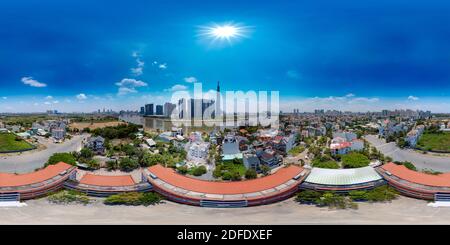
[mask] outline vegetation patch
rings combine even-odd
[[[240,180],[243,178],[241,177],[245,175],[247,169],[245,167],[242,161],[243,160],[235,159],[231,161],[226,161],[218,163],[216,163],[216,166],[213,175],[216,178],[221,178],[224,180]]]
[[[49,159],[45,165],[45,166],[57,164],[57,163],[62,162],[72,165],[76,165],[76,157],[71,153],[54,153]]]
[[[305,151],[305,147],[301,146],[295,146],[297,147],[293,147],[291,150],[290,149],[288,153],[294,156],[296,156]]]
[[[49,196],[48,199],[51,203],[60,204],[68,204],[72,203],[83,204],[85,205],[91,202],[91,201],[88,196],[84,193],[79,192],[71,190],[63,190],[61,191],[56,193]]]
[[[0,152],[18,151],[22,151],[32,149],[33,147],[32,145],[14,134],[10,133],[0,133]]]
[[[397,198],[398,194],[396,190],[391,187],[384,185],[367,191],[363,190],[350,191],[349,196],[355,201],[361,201],[380,202],[384,202],[393,200]]]
[[[351,153],[344,155],[341,158],[344,168],[357,168],[364,167],[368,166],[370,162],[369,158],[365,155],[357,152],[351,152]]]
[[[127,193],[122,193],[114,195],[112,195],[108,197],[104,200],[104,203],[108,205],[124,205],[137,206],[141,205],[146,206],[158,204],[164,199],[158,194],[153,192],[142,193],[138,192],[129,192]]]
[[[417,144],[417,148],[427,151],[444,152],[450,152],[450,132],[444,132],[438,131],[433,133],[429,132],[425,132],[420,138]]]
[[[416,171],[417,171],[417,168],[410,162],[406,161],[402,162],[398,161],[393,162],[398,165],[402,165],[411,170]]]
[[[319,157],[317,157],[313,159],[312,164],[313,167],[322,168],[332,169],[336,169],[340,168],[339,164],[330,157],[331,156],[326,155],[322,155]]]
[[[303,190],[297,193],[295,200],[302,204],[310,204],[322,207],[326,206],[330,208],[343,209],[351,208],[355,209],[358,207],[356,202],[359,201],[380,202],[384,202],[393,200],[397,198],[398,192],[394,189],[386,185],[375,188],[371,190],[359,190],[351,191],[347,194],[339,194],[332,192],[321,192],[310,190]]]

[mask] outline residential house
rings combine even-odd
[[[101,154],[101,155],[105,153],[105,147],[104,142],[105,144],[105,140],[104,138],[100,136],[95,136],[97,137],[90,137],[88,140],[86,145],[85,146],[90,149],[97,154]]]

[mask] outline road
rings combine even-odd
[[[418,170],[431,169],[435,171],[444,172],[450,172],[450,157],[445,157],[437,156],[430,154],[422,154],[413,150],[407,149],[400,149],[394,142],[386,143],[384,139],[380,139],[375,135],[369,135],[364,137],[371,145],[376,147],[379,151],[385,155],[391,157],[395,161],[408,161],[414,164]]]
[[[167,201],[163,204],[152,206],[106,206],[99,200],[95,203],[84,206],[76,204],[62,205],[49,203],[46,198],[26,201],[27,207],[0,208],[0,224],[126,224],[153,224],[157,225],[172,224],[216,224],[220,225],[257,224],[263,225],[272,224],[383,224],[450,224],[450,207],[433,208],[428,206],[426,201],[413,199],[405,197],[400,197],[390,203],[360,203],[357,210],[350,209],[346,210],[331,210],[310,205],[301,205],[295,202],[292,198],[275,204],[246,208],[204,208],[178,204]]]
[[[50,140],[42,138],[38,142],[46,146],[46,150],[38,151],[25,152],[18,155],[8,156],[0,156],[0,172],[13,173],[24,173],[33,172],[35,169],[43,167],[45,163],[52,154],[56,153],[77,151],[81,149],[83,139],[87,138],[87,135],[78,135],[71,138],[71,140],[67,140],[63,143],[59,144],[52,143]]]

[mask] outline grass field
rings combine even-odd
[[[16,141],[16,137],[14,134],[8,133],[0,133],[0,152],[15,151],[25,150],[30,148],[33,146],[27,142],[23,140]]]
[[[444,132],[440,133],[434,133],[432,134],[428,133],[424,133],[422,137],[420,139],[417,145],[417,147],[423,150],[431,151],[435,151],[450,152],[450,132]]]

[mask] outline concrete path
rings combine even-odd
[[[39,151],[25,152],[18,155],[10,156],[0,156],[0,172],[13,173],[25,173],[32,172],[36,169],[44,166],[50,156],[55,153],[77,151],[81,150],[82,146],[82,141],[89,136],[87,135],[76,135],[70,140],[65,141],[64,143],[58,144],[53,143],[49,140],[45,139],[40,139],[39,142],[47,147],[45,150]]]
[[[178,204],[167,201],[163,204],[152,206],[109,206],[102,204],[101,200],[85,206],[76,204],[63,205],[50,203],[45,199],[41,199],[26,201],[27,206],[19,208],[0,208],[0,224],[130,224],[152,224],[156,225],[171,224],[217,224],[221,225],[254,224],[266,225],[271,224],[405,224],[450,224],[450,207],[428,207],[426,201],[402,197],[389,203],[360,203],[357,210],[350,209],[346,210],[331,210],[310,205],[301,205],[295,202],[292,198],[285,201],[269,205],[246,208],[204,208]]]
[[[431,169],[435,171],[444,172],[450,172],[450,157],[436,156],[429,154],[424,154],[408,149],[402,149],[397,146],[394,142],[386,143],[384,139],[380,139],[375,135],[369,135],[364,137],[370,144],[378,149],[382,153],[387,156],[389,156],[395,161],[408,161],[414,164],[418,170]]]

